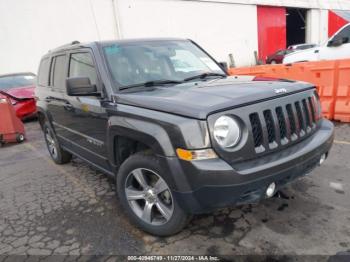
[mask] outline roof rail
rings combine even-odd
[[[63,49],[63,48],[71,46],[71,45],[80,44],[80,42],[76,40],[73,41],[69,43],[64,45],[62,45],[57,47],[52,50],[49,50],[49,52],[55,51],[56,50]]]

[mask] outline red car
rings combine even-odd
[[[36,117],[37,112],[36,105],[34,97],[34,91],[35,87],[36,75],[32,73],[17,73],[13,74],[0,75],[0,98],[5,96],[10,98],[11,102],[15,109],[16,114],[19,118],[23,120]]]
[[[285,56],[286,55],[293,52],[295,50],[287,49],[282,49],[284,50],[279,50],[277,51],[273,54],[266,57],[266,64],[281,64]]]
[[[282,49],[277,51],[273,54],[266,57],[266,64],[279,64],[283,63],[283,60],[285,56],[293,52],[301,50],[304,50],[316,47],[318,45],[314,44],[300,44],[296,45],[291,45],[286,49]]]

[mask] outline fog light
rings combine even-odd
[[[273,181],[273,183],[271,183],[268,187],[266,191],[266,196],[268,197],[272,197],[274,195],[276,187],[276,185]]]
[[[326,154],[323,154],[320,159],[319,164],[322,165],[325,161],[327,157]]]

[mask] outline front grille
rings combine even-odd
[[[287,137],[287,130],[286,126],[285,117],[282,110],[282,107],[277,107],[276,110],[276,112],[278,120],[280,132],[280,138],[283,139]]]
[[[256,113],[254,113],[250,115],[250,121],[251,123],[254,140],[254,144],[256,148],[262,145],[263,140],[262,133],[262,129],[258,114]]]
[[[313,100],[310,96],[308,99],[311,113],[313,123],[314,122],[316,122],[316,108]]]
[[[301,109],[300,104],[299,102],[295,102],[295,106],[297,114],[297,115],[299,122],[298,121],[299,125],[299,128],[301,131],[306,130],[306,126],[303,114]]]
[[[296,135],[297,128],[295,119],[294,114],[292,107],[291,103],[290,105],[289,103],[286,107],[287,112],[288,116],[288,118],[290,125],[290,129],[291,135]]]
[[[274,124],[275,126],[272,115],[271,110],[265,110],[264,113],[264,117],[266,124],[267,131],[268,133],[268,142],[271,143],[274,141],[275,141],[276,137],[275,129]]]
[[[261,115],[256,112],[250,113],[249,117],[255,149],[256,153],[260,153],[295,141],[300,139],[316,128],[316,106],[311,95],[310,97],[303,98],[298,101],[288,102],[284,105],[279,105],[263,111]],[[261,146],[265,148],[265,150],[261,150]]]
[[[312,126],[311,118],[311,114],[307,103],[305,99],[302,100],[302,101],[304,113],[305,113],[306,120],[306,124],[310,127]]]

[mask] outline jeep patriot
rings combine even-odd
[[[219,63],[192,40],[175,39],[144,39],[94,42],[83,44],[76,41],[48,52],[41,60],[37,80],[36,94],[39,119],[50,155],[57,164],[64,164],[70,161],[73,154],[115,179],[118,198],[129,218],[141,229],[155,235],[163,236],[177,233],[185,226],[192,214],[206,213],[219,208],[254,202],[271,197],[287,184],[309,173],[326,159],[333,141],[334,133],[332,122],[322,118],[320,103],[315,87],[307,83],[247,76],[228,76],[223,63]]]

